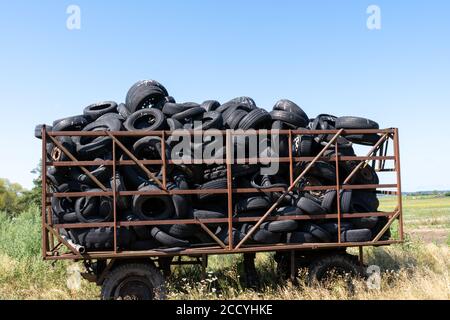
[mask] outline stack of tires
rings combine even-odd
[[[110,101],[95,103],[85,108],[83,114],[54,121],[46,130],[55,132],[66,131],[122,131],[141,132],[161,130],[196,129],[230,129],[300,129],[305,130],[348,129],[379,129],[378,123],[358,117],[339,117],[323,114],[311,119],[294,101],[279,100],[270,112],[260,108],[250,97],[239,97],[222,104],[212,99],[199,104],[190,102],[177,103],[164,86],[152,79],[135,83],[128,92],[124,103],[120,104]],[[375,190],[345,190],[338,193],[334,190],[305,192],[301,186],[329,186],[337,184],[335,163],[318,161],[300,182],[299,187],[289,194],[273,215],[279,216],[320,215],[337,212],[338,196],[342,213],[365,212],[377,212],[379,204]],[[140,221],[174,219],[193,219],[224,218],[228,216],[227,194],[201,193],[194,195],[138,195],[118,198],[117,205],[118,219],[122,221]],[[264,164],[232,164],[233,186],[237,188],[259,188],[261,192],[250,194],[233,194],[234,217],[261,217],[282,193],[264,191],[270,187],[289,187],[289,166],[283,162],[275,175],[260,174]],[[185,248],[192,245],[211,244],[215,241],[197,225],[190,224],[143,226],[116,229],[119,249],[136,250]],[[248,242],[257,244],[329,242],[337,241],[337,220],[314,219],[309,221],[283,220],[263,223]],[[54,224],[108,222],[113,221],[113,199],[106,196],[88,196],[76,198],[52,198],[51,204]],[[167,188],[171,190],[182,189],[223,189],[227,187],[227,169],[225,164],[182,164],[167,166]],[[160,187],[138,166],[130,165],[118,166],[114,178],[111,165],[86,167],[94,177],[110,190],[115,186],[118,191],[157,191]],[[78,167],[50,167],[45,174],[54,192],[100,192],[99,185]],[[113,160],[111,137],[72,137],[55,138],[78,160]],[[160,160],[164,149],[166,159],[170,159],[178,141],[170,134],[162,147],[160,136],[124,137],[119,139],[138,159]],[[333,136],[328,134],[307,134],[294,137],[291,150],[286,136],[280,136],[278,156],[311,157],[317,155]],[[113,249],[114,228],[98,228],[61,230],[62,234],[89,251]],[[355,242],[371,240],[387,222],[384,217],[342,219],[341,235],[342,241]],[[355,156],[353,144],[374,145],[380,137],[376,134],[342,136],[336,141],[340,155]],[[350,184],[378,184],[378,177],[371,165],[365,165],[351,179]],[[66,161],[70,158],[50,141],[47,145],[47,158],[52,161]],[[252,227],[252,223],[235,223],[233,231],[233,242],[239,242]],[[208,224],[210,228],[226,245],[229,240],[227,224]],[[358,163],[353,160],[339,163],[340,181],[344,180]],[[211,148],[212,141],[191,142],[193,153]],[[160,180],[163,174],[162,165],[147,165],[147,169]],[[233,145],[246,147],[249,136],[242,135],[233,140]],[[116,148],[116,159],[131,160],[120,148]],[[297,162],[294,169],[297,176],[309,162]],[[216,159],[226,159],[226,150],[222,148],[213,154]],[[42,124],[35,128],[35,137],[41,138]],[[335,148],[329,148],[323,156],[334,156]],[[389,230],[383,237],[389,238]],[[266,152],[270,152],[270,142]]]

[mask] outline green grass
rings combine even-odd
[[[243,273],[242,258],[238,255],[212,256],[209,261],[207,279],[202,281],[199,266],[188,266],[173,268],[173,274],[168,283],[170,299],[215,299],[219,298],[236,299],[396,299],[404,298],[409,299],[450,299],[450,257],[449,253],[450,237],[447,233],[443,243],[439,245],[413,240],[408,236],[405,244],[388,247],[369,248],[365,250],[366,263],[379,265],[383,271],[383,291],[368,291],[363,282],[357,283],[357,292],[351,295],[338,284],[331,290],[309,288],[302,283],[298,287],[294,287],[279,277],[272,253],[258,253],[256,264],[264,288],[259,291],[247,290],[243,284]],[[83,280],[79,289],[69,290],[66,283],[70,273],[70,268],[82,266],[69,261],[49,262],[44,262],[40,256],[41,246],[39,209],[33,208],[12,219],[0,212],[0,299],[97,299],[100,291],[95,285]],[[418,228],[427,228],[431,230],[449,230],[450,197],[437,198],[425,196],[423,197],[404,197],[405,230],[407,233]],[[395,206],[395,197],[384,197],[381,201],[382,209],[387,210]]]

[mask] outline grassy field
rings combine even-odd
[[[409,197],[404,198],[405,230],[408,239],[404,244],[388,247],[370,248],[365,251],[365,259],[367,263],[380,266],[382,271],[381,289],[377,290],[368,289],[365,281],[355,281],[355,291],[350,293],[342,283],[336,283],[331,289],[319,288],[310,288],[300,281],[299,285],[294,286],[280,278],[276,271],[276,265],[271,254],[257,254],[257,266],[264,289],[256,291],[245,289],[241,282],[243,271],[241,258],[237,256],[210,257],[207,280],[201,280],[199,268],[193,265],[175,269],[169,283],[168,298],[173,299],[406,299],[450,299],[450,197]],[[53,265],[49,262],[42,261],[40,257],[40,221],[37,208],[23,213],[13,220],[6,219],[5,214],[0,214],[0,299],[98,299],[99,289],[94,285],[83,280],[78,288],[68,287],[67,281],[77,274],[74,270],[81,270],[81,265],[70,262],[58,262]],[[383,210],[391,208],[395,205],[395,198],[386,197],[381,200]]]

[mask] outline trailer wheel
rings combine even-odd
[[[154,265],[143,263],[126,263],[114,268],[108,275],[103,283],[101,293],[101,298],[104,300],[156,300],[165,299],[165,290],[164,279],[160,271]]]
[[[308,284],[313,286],[319,283],[325,286],[335,280],[342,279],[346,281],[350,290],[352,289],[351,278],[356,277],[362,277],[364,273],[363,267],[358,262],[357,258],[348,254],[334,254],[332,255],[328,255],[320,256],[313,260],[309,266],[308,279]]]

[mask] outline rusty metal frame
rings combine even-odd
[[[78,166],[99,186],[102,192],[75,192],[61,193],[49,190],[46,175],[42,174],[42,257],[48,260],[71,259],[109,259],[133,257],[155,257],[168,256],[222,254],[250,252],[323,249],[343,247],[359,247],[362,258],[362,247],[376,245],[387,245],[404,241],[401,190],[401,182],[398,129],[366,130],[269,130],[264,133],[287,135],[291,151],[293,135],[310,134],[327,134],[333,136],[316,157],[294,157],[290,151],[288,157],[244,159],[246,161],[276,161],[289,164],[290,188],[270,188],[262,190],[253,188],[233,188],[231,148],[233,135],[260,133],[243,133],[226,130],[221,132],[226,137],[227,162],[227,189],[193,190],[166,190],[167,178],[166,173],[167,165],[173,164],[172,160],[166,159],[164,142],[162,146],[162,160],[139,160],[120,142],[119,137],[159,136],[163,142],[167,136],[175,133],[168,131],[134,132],[47,132],[45,125],[42,129],[42,173],[47,172],[47,166]],[[270,215],[288,193],[295,189],[300,181],[317,161],[335,162],[336,168],[336,184],[329,186],[305,186],[300,190],[336,190],[337,196],[343,190],[372,189],[396,189],[396,191],[377,190],[381,193],[397,195],[397,208],[392,212],[354,213],[350,214],[342,213],[338,204],[337,213],[311,216],[307,215],[283,217]],[[339,231],[342,218],[370,217],[371,216],[384,216],[389,217],[388,223],[372,241],[360,243],[346,243],[341,241],[340,234],[337,242],[333,243],[254,245],[245,244],[252,234],[263,221],[294,220],[337,219]],[[118,220],[117,197],[138,195],[149,195],[198,194],[201,193],[227,194],[228,204],[228,217],[213,219],[183,219],[140,221],[122,221]],[[170,253],[153,250],[139,251],[119,251],[117,244],[117,229],[121,227],[163,225],[166,224],[198,224],[217,244],[197,245],[175,253]],[[86,195],[97,196],[108,196],[114,198],[114,208],[113,221],[100,223],[53,224],[49,199],[51,197],[77,197]],[[117,166],[137,165],[162,189],[155,191],[119,191],[113,178],[112,190],[109,190],[88,171],[84,166],[103,165],[112,166],[113,177],[116,177]],[[114,227],[114,251],[90,252],[82,255],[59,235],[59,228],[89,228],[92,227]],[[108,136],[112,140],[113,159],[101,161],[79,161],[55,138],[59,136],[89,136],[93,137]],[[256,192],[282,192],[281,196],[269,210],[260,217],[234,217],[232,195],[238,193],[253,193]],[[366,156],[340,156],[338,144],[333,144],[337,138],[349,134],[380,134],[380,139],[371,149]],[[393,184],[362,185],[350,184],[352,178],[360,168],[366,165],[369,161],[378,162],[377,171],[395,171],[397,183]],[[254,226],[239,244],[234,246],[232,237],[233,223],[256,222]],[[46,144],[49,138],[71,160],[63,162],[47,159]],[[206,226],[212,223],[224,223],[228,225],[229,237],[227,246]],[[338,162],[348,160],[360,161],[342,184],[339,178]],[[381,237],[395,220],[399,220],[399,240],[388,240],[380,241]],[[145,167],[150,164],[160,164],[162,168],[162,182]],[[294,179],[294,165],[299,162],[309,163],[305,169]],[[117,146],[125,152],[131,160],[118,160],[115,155]],[[323,157],[324,152],[330,147],[334,148],[335,156]],[[393,156],[388,156],[387,142],[393,140]],[[191,134],[198,135],[204,132],[195,131],[176,132],[177,135]],[[393,169],[384,169],[387,160],[393,160],[395,165]],[[69,253],[61,252],[64,247],[70,249]],[[201,163],[212,163],[212,161],[205,159]]]

